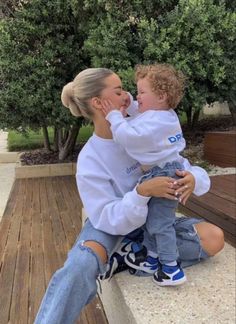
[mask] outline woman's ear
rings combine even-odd
[[[99,111],[102,107],[101,100],[99,97],[94,97],[92,98],[91,99],[91,104],[95,109],[99,109]]]

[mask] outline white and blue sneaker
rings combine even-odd
[[[187,279],[182,269],[179,264],[178,264],[174,266],[170,266],[163,264],[159,264],[159,266],[158,270],[154,273],[153,280],[157,285],[162,286],[175,286],[183,284]]]
[[[122,241],[120,246],[118,250],[111,255],[113,256],[110,257],[108,269],[104,274],[99,275],[99,279],[102,280],[108,279],[109,280],[117,273],[127,270],[133,270],[125,263],[124,259],[127,254],[132,250],[133,241],[130,240],[126,238],[125,237]]]
[[[145,246],[140,246],[140,244],[135,245],[135,243],[133,243],[132,247],[132,251],[127,254],[124,259],[126,264],[131,268],[137,270],[139,270],[145,273],[154,274],[158,269],[159,263],[158,258],[154,258],[150,256],[147,254],[147,250]]]

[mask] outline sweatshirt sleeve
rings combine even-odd
[[[147,204],[150,198],[142,196],[137,193],[136,188],[126,194],[122,197],[117,196],[114,190],[111,179],[107,179],[101,175],[93,174],[81,175],[77,173],[76,178],[77,184],[84,207],[89,218],[93,226],[98,229],[113,235],[124,235],[143,225],[146,221],[148,209]]]
[[[133,153],[142,151],[143,149],[146,151],[151,151],[155,149],[156,145],[154,142],[154,134],[158,126],[156,122],[151,118],[153,116],[152,112],[147,112],[142,115],[142,124],[139,120],[135,125],[133,123],[132,125],[122,116],[121,112],[117,110],[112,110],[114,111],[109,112],[106,118],[110,123],[114,141],[119,144],[126,149],[131,156]],[[150,116],[149,122],[146,124],[145,117]]]
[[[134,100],[132,95],[129,92],[128,94],[130,98],[130,104],[128,108],[127,107],[127,112],[129,116],[136,116],[134,115],[138,114],[138,102]]]
[[[210,178],[207,173],[204,169],[198,166],[191,166],[191,165],[187,159],[184,159],[183,166],[184,164],[184,169],[192,173],[195,179],[195,187],[193,193],[198,196],[200,196],[208,192],[210,188],[211,182],[210,183]]]

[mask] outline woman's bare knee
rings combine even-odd
[[[222,230],[217,226],[213,224],[205,222],[202,222],[195,225],[195,227],[201,240],[201,244],[204,250],[211,256],[213,256],[223,249],[224,245],[224,234]]]
[[[103,263],[106,263],[108,258],[106,250],[100,243],[93,241],[86,241],[85,240],[84,245],[87,246],[93,250],[100,258]]]

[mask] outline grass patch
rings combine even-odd
[[[35,131],[29,130],[26,135],[16,131],[10,130],[8,134],[8,150],[11,151],[20,151],[31,150],[41,148],[43,148],[43,134],[41,130],[37,132]],[[92,135],[93,129],[91,125],[86,125],[81,128],[77,139],[77,143],[86,142],[91,135]],[[52,128],[48,128],[49,137],[50,143],[53,143],[53,130]]]

